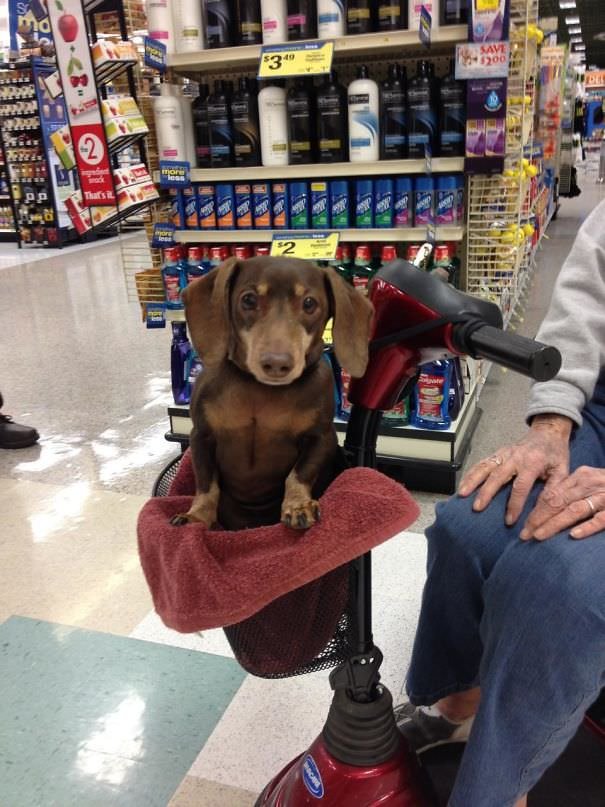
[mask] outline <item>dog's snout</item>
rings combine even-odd
[[[261,355],[260,362],[263,371],[269,377],[277,379],[283,378],[290,374],[294,366],[294,357],[289,353],[278,353],[268,352]]]

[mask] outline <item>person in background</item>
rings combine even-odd
[[[38,441],[39,435],[35,428],[15,423],[10,416],[3,414],[2,410],[4,401],[0,392],[0,448],[5,449],[13,449],[30,447]]]
[[[533,385],[527,412],[528,431],[517,443],[504,446],[471,468],[461,482],[457,496],[437,505],[435,522],[428,530],[427,579],[406,687],[409,701],[395,708],[397,726],[417,753],[446,742],[467,741],[448,806],[458,807],[524,807],[528,792],[565,748],[605,684],[605,200],[585,220],[558,277],[549,310],[536,338],[559,349],[564,361],[556,379]]]

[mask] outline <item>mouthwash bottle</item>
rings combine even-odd
[[[452,366],[450,360],[439,360],[422,365],[414,392],[415,409],[411,419],[412,424],[420,428],[436,430],[446,430],[451,424],[451,417],[449,413],[449,393],[451,382]]]
[[[449,393],[449,404],[448,409],[449,415],[452,421],[456,420],[459,415],[463,405],[465,396],[463,375],[459,356],[450,360],[452,366],[452,370]]]
[[[171,384],[174,402],[178,405],[184,405],[190,403],[191,387],[188,377],[188,362],[192,348],[187,335],[186,322],[172,322],[172,329],[171,358]]]
[[[180,252],[177,247],[166,248],[164,255],[164,260],[162,270],[162,276],[165,293],[167,309],[176,310],[183,309],[183,304],[180,295],[184,285],[182,268],[179,266]]]
[[[362,293],[367,294],[367,288],[373,273],[371,266],[372,255],[369,245],[360,245],[356,247],[353,271],[353,285]]]

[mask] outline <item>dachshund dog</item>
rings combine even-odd
[[[219,523],[225,529],[236,530],[281,522],[296,529],[308,528],[320,518],[317,498],[344,466],[333,423],[334,403],[332,367],[322,358],[324,329],[329,319],[334,317],[333,336],[336,358],[353,377],[361,377],[366,369],[373,307],[366,297],[349,285],[331,268],[321,268],[302,260],[260,257],[242,261],[232,258],[186,288],[183,294],[187,322],[193,343],[205,366],[195,385],[190,408],[193,424],[190,442],[197,492],[188,513],[176,516],[172,523],[202,522],[209,527]]]

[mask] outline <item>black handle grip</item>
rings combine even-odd
[[[561,366],[561,355],[557,349],[531,339],[487,325],[479,325],[475,323],[473,328],[466,324],[454,327],[454,341],[461,350],[476,358],[482,357],[527,376],[537,381],[547,381],[555,377]]]

